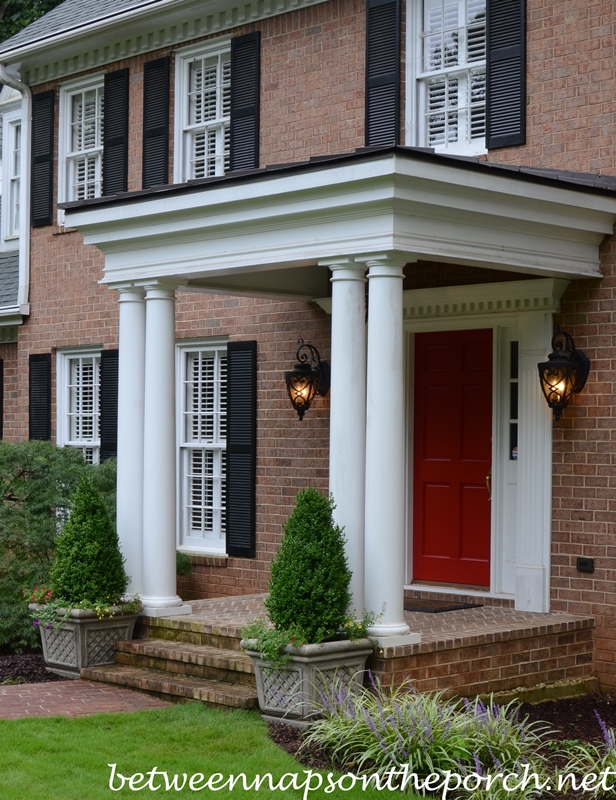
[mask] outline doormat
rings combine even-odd
[[[404,611],[409,611],[427,613],[438,613],[466,609],[482,607],[482,604],[466,603],[439,600],[421,599],[414,599],[407,601],[404,607]]]

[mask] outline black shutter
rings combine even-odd
[[[229,343],[227,347],[227,428],[226,451],[226,546],[228,555],[251,558],[255,556],[256,548],[255,522],[256,440],[256,341]]]
[[[29,440],[51,440],[51,353],[31,354],[29,358]]]
[[[169,56],[144,63],[144,94],[143,99],[144,109],[142,185],[145,189],[168,182],[168,147],[169,125]]]
[[[114,350],[102,350],[101,355],[100,378],[100,461],[117,456],[118,397],[118,349]]]
[[[31,223],[34,228],[52,224],[53,208],[53,182],[54,106],[55,99],[54,90],[33,95],[32,102],[32,112],[31,171]]]
[[[0,441],[3,437],[3,415],[4,411],[3,407],[4,393],[4,368],[3,359],[0,359]]]
[[[365,140],[366,146],[384,146],[399,144],[400,74],[401,69],[400,52],[400,0],[367,0],[366,34]]]
[[[129,87],[129,73],[128,68],[105,74],[104,87],[104,125],[103,148],[103,195],[112,195],[127,191],[128,153],[128,109]]]
[[[487,97],[486,120],[486,145],[488,149],[525,143],[526,113],[526,47],[525,0],[487,0]]]
[[[230,170],[259,168],[260,53],[260,31],[231,39],[231,81],[230,104]]]

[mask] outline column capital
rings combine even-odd
[[[364,264],[369,269],[368,278],[377,277],[403,277],[403,269],[405,265],[416,261],[417,257],[412,254],[406,254],[393,251],[391,252],[363,254],[355,256],[355,260]]]
[[[119,299],[118,297],[120,303],[133,302],[143,302],[145,294],[143,287],[138,287],[131,284],[122,284],[110,287],[118,291]]]
[[[164,280],[158,280],[147,280],[137,283],[137,286],[145,291],[145,297],[146,301],[152,299],[175,299],[175,292],[177,288],[177,284],[175,282]]]

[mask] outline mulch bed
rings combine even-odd
[[[0,685],[19,683],[37,683],[64,680],[59,676],[47,672],[41,650],[27,650],[19,655],[5,647],[0,647]]]

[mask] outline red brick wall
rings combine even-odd
[[[616,462],[613,449],[616,438],[616,328],[615,323],[616,255],[614,237],[606,239],[602,248],[603,280],[574,280],[563,297],[562,314],[555,320],[573,335],[577,346],[593,360],[588,385],[554,427],[552,605],[553,609],[595,615],[596,670],[604,683],[616,687],[616,592],[613,585],[616,578]],[[528,0],[527,117],[527,144],[489,152],[488,161],[616,175],[616,149],[614,145],[613,124],[616,111],[615,29],[616,17],[613,2],[596,2]],[[581,555],[595,558],[594,574],[577,573],[576,558]]]

